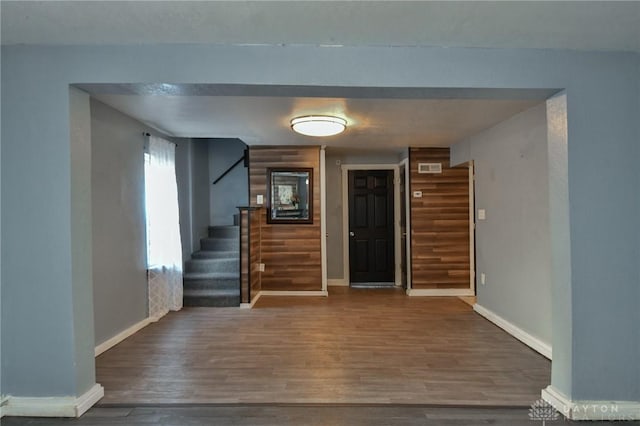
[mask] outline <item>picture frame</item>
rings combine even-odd
[[[269,168],[267,171],[267,223],[272,224],[284,223],[293,224],[309,224],[313,223],[313,168]]]

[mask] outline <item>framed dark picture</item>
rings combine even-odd
[[[308,224],[313,223],[313,168],[269,168],[267,171],[267,190],[268,194],[267,217],[267,223],[285,223]]]

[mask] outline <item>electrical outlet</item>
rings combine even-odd
[[[413,198],[422,198],[422,191],[413,191]]]
[[[482,285],[485,285],[486,283],[486,278],[485,273],[481,273],[480,276],[480,281]]]
[[[265,270],[265,265],[264,263],[260,263],[259,266],[259,272],[264,272]]]
[[[262,195],[257,195],[256,200],[256,204],[261,205],[264,203],[264,196]]]
[[[478,209],[478,220],[486,220],[486,210],[484,209]]]

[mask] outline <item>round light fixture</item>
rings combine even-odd
[[[314,115],[293,118],[290,123],[293,130],[298,133],[309,136],[320,137],[332,136],[343,132],[346,128],[347,120],[334,116]]]

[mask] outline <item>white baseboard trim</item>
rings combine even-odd
[[[264,296],[322,296],[327,297],[329,292],[324,290],[316,291],[281,291],[265,290],[261,290],[254,298],[251,303],[241,303],[240,306],[241,309],[251,309],[260,298]]]
[[[2,410],[3,416],[42,417],[79,417],[83,414],[104,396],[104,389],[100,384],[96,384],[82,395],[78,397],[19,397],[9,396]]]
[[[330,286],[335,286],[348,287],[349,285],[348,281],[344,279],[328,279],[327,281],[327,285]]]
[[[492,311],[476,303],[473,306],[474,311],[493,323],[520,341],[550,360],[552,359],[552,347],[550,345],[520,328]]]
[[[162,312],[148,318],[149,322],[151,323],[159,321],[162,318],[167,315],[170,311],[171,310],[167,310]],[[181,307],[178,311],[182,309]]]
[[[562,393],[550,385],[546,388],[542,390],[542,398],[568,419],[573,420],[612,421],[617,421],[640,420],[640,401],[573,401],[568,398]]]
[[[260,291],[253,299],[250,303],[241,303],[240,306],[241,309],[251,309],[260,298],[262,296],[262,292]]]
[[[106,341],[95,347],[95,355],[96,357],[124,340],[137,332],[151,323],[159,320],[163,315],[157,317],[151,318],[147,318],[135,324],[119,333]]]
[[[261,290],[261,296],[322,296],[327,297],[329,292],[325,290],[315,291],[285,291]]]
[[[0,397],[0,418],[2,418],[5,414],[4,408],[8,402],[8,397],[3,395],[1,396]]]
[[[470,289],[416,289],[410,288],[405,291],[408,296],[448,296],[475,296],[474,291]]]
[[[79,417],[87,411],[104,396],[104,389],[101,385],[96,383],[92,388],[80,397],[76,399],[76,417]]]

